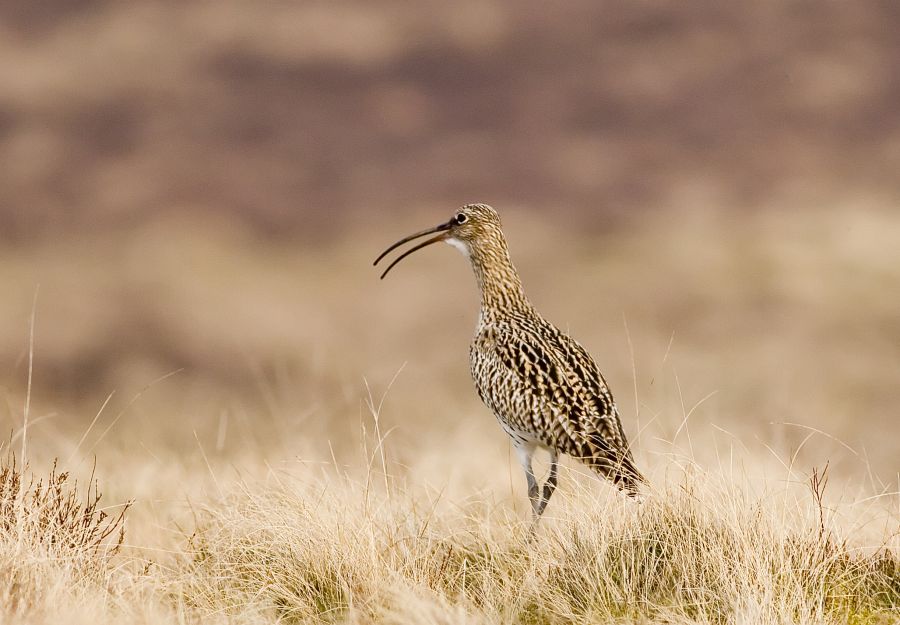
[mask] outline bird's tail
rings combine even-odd
[[[648,483],[645,477],[635,468],[632,466],[626,470],[623,466],[614,476],[613,479],[614,484],[618,487],[630,497],[636,497],[641,494],[640,487]]]
[[[612,481],[617,487],[631,497],[637,497],[640,493],[640,487],[649,482],[637,468],[630,450],[626,448],[615,454],[609,449],[604,450],[600,453],[596,453],[591,457],[585,459],[586,463],[601,476]]]
[[[629,451],[625,456],[611,467],[612,471],[607,475],[617,487],[631,497],[637,497],[640,493],[640,487],[647,484],[647,480],[644,476],[636,467]]]

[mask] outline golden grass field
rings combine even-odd
[[[891,244],[900,228],[897,211],[834,205],[817,211],[767,211],[740,215],[692,211],[629,221],[590,236],[548,215],[501,208],[512,253],[533,302],[547,317],[579,338],[594,354],[616,393],[624,424],[652,486],[642,502],[629,501],[570,461],[535,539],[528,543],[524,480],[504,435],[475,395],[468,376],[467,343],[476,317],[477,295],[464,259],[445,245],[418,253],[380,283],[370,263],[382,248],[405,233],[444,219],[452,207],[423,209],[415,223],[387,221],[315,247],[260,240],[209,222],[170,222],[114,238],[100,236],[3,250],[5,361],[15,363],[5,383],[6,468],[28,456],[20,491],[11,487],[12,469],[0,481],[0,621],[7,623],[266,623],[270,622],[407,623],[900,623],[900,514],[896,435],[900,248]],[[128,501],[121,549],[115,531],[104,541],[89,532],[101,521],[77,507],[61,513],[69,491],[84,503],[92,471],[103,495],[98,509],[114,518]],[[54,457],[71,475],[56,497],[26,494],[47,480]],[[22,435],[29,353],[34,360],[25,449]],[[34,310],[33,351],[28,348]]]

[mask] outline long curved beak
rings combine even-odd
[[[430,234],[441,233],[417,245],[408,250],[393,261],[381,275],[381,280],[385,277],[391,269],[403,259],[416,251],[434,243],[444,240],[448,237],[447,233],[453,224],[452,218],[450,221],[432,228],[410,235],[398,241],[385,250],[374,262],[373,266],[377,265],[386,255],[398,247],[408,242]]]

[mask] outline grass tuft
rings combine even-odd
[[[45,595],[52,594],[56,587],[63,586],[69,594],[87,586],[105,585],[113,568],[112,560],[123,545],[125,516],[132,503],[126,503],[112,515],[100,507],[102,495],[92,475],[86,488],[81,489],[67,472],[60,472],[55,462],[45,478],[36,477],[27,467],[17,466],[15,455],[9,454],[0,464],[0,592],[0,601],[8,616],[33,617],[46,606]]]

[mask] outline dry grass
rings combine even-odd
[[[652,622],[671,623],[892,623],[900,620],[900,514],[887,508],[885,496],[854,501],[828,492],[826,469],[790,482],[721,466],[709,471],[675,456],[667,458],[668,472],[641,501],[631,501],[572,470],[535,539],[529,540],[524,512],[482,493],[461,499],[417,481],[404,467],[382,464],[380,447],[389,441],[372,437],[360,458],[361,474],[345,467],[301,465],[231,482],[223,492],[193,503],[192,522],[179,532],[171,554],[115,556],[119,542],[103,542],[122,518],[104,519],[90,495],[84,509],[67,505],[74,493],[58,475],[51,498],[38,486],[30,496],[5,498],[4,509],[10,519],[34,516],[24,533],[7,530],[3,540],[4,618],[12,622],[91,622],[120,619],[137,622],[540,623]],[[66,519],[48,523],[41,520],[58,514]]]

